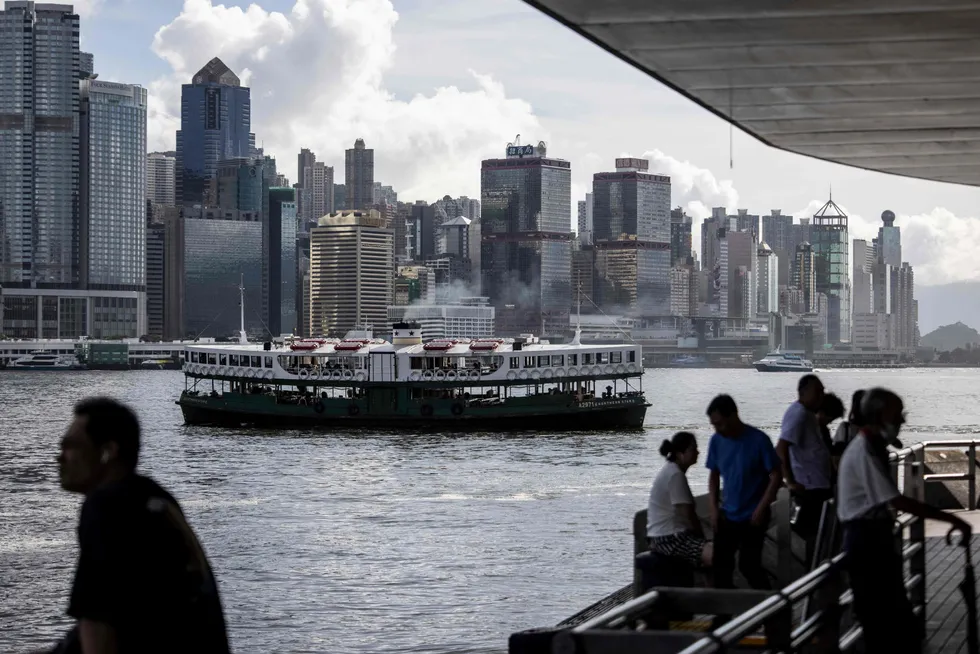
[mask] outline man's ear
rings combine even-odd
[[[103,445],[101,449],[101,455],[100,460],[102,464],[107,464],[118,459],[119,450],[118,443],[114,441],[109,441]]]

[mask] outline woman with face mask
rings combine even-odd
[[[700,520],[696,513],[694,498],[686,477],[686,472],[697,460],[699,453],[695,436],[689,432],[679,432],[661,445],[660,452],[667,460],[655,478],[649,496],[647,523],[647,532],[651,552],[666,556],[684,559],[696,567],[711,565],[712,545],[705,539]]]

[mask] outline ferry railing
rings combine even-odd
[[[854,595],[846,587],[845,556],[840,550],[840,536],[833,502],[827,502],[821,519],[816,557],[824,560],[809,573],[776,592],[732,590],[656,588],[556,636],[551,650],[557,654],[616,652],[626,654],[654,651],[684,654],[712,654],[747,648],[746,639],[761,632],[765,634],[764,644],[758,648],[773,652],[849,652],[861,641],[862,631],[859,622],[846,620]],[[966,480],[969,488],[968,509],[976,509],[976,440],[923,441],[889,455],[892,472],[903,495],[925,502],[925,484]],[[901,549],[903,562],[908,564],[905,586],[923,634],[926,620],[926,561],[924,520],[909,514],[900,514],[895,521],[895,535]],[[644,619],[663,611],[665,603],[673,611],[688,611],[703,614],[728,614],[743,611],[727,623],[693,642],[691,633],[635,629]],[[966,472],[925,473],[927,451],[963,450],[967,453]],[[744,603],[753,599],[758,598],[750,608]]]

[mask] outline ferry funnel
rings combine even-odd
[[[397,322],[392,325],[392,345],[402,347],[414,345],[418,345],[422,343],[422,333],[421,324],[417,322]]]

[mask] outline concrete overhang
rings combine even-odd
[[[914,178],[980,186],[980,1],[952,0],[524,0],[531,5],[768,145],[832,162]]]

